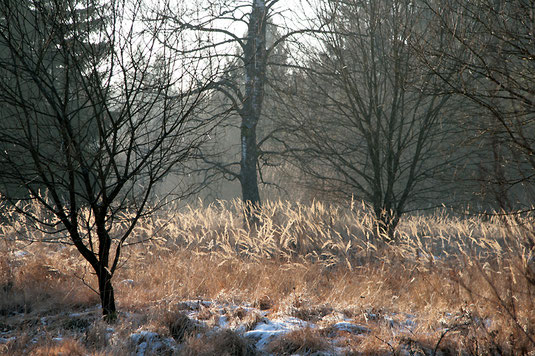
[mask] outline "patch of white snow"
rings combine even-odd
[[[357,334],[370,333],[371,329],[368,328],[363,326],[343,321],[345,322],[339,322],[333,325],[332,324],[332,328],[336,329],[336,330],[348,332],[352,334]]]
[[[295,317],[287,317],[289,318],[275,319],[274,320],[264,319],[262,323],[257,324],[254,330],[249,331],[244,334],[245,337],[250,338],[256,341],[256,348],[261,349],[263,348],[276,337],[297,329],[306,327],[311,325]]]
[[[147,351],[151,354],[158,354],[166,352],[166,350],[175,350],[175,341],[171,338],[162,338],[158,333],[147,331],[142,331],[130,335],[130,339],[132,343],[136,346],[135,351],[136,356],[144,356]]]
[[[125,279],[120,282],[120,283],[128,286],[133,287],[135,283],[134,284],[134,280],[130,279]]]

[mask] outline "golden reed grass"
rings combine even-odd
[[[258,228],[247,228],[244,224],[241,205],[237,202],[218,202],[214,204],[167,208],[142,219],[135,229],[114,282],[119,310],[144,315],[122,327],[125,334],[142,326],[160,329],[171,305],[190,299],[214,300],[223,303],[250,304],[277,314],[291,315],[321,323],[323,315],[336,311],[372,329],[370,334],[345,337],[345,345],[358,354],[389,353],[418,348],[430,353],[483,354],[487,353],[520,354],[535,351],[535,260],[528,241],[535,228],[533,217],[514,218],[508,217],[454,216],[438,210],[434,214],[405,216],[399,225],[396,242],[392,244],[381,243],[374,238],[372,214],[362,205],[351,202],[346,206],[318,203],[302,204],[277,201],[264,203]],[[24,326],[28,318],[52,314],[59,309],[75,310],[98,303],[98,299],[86,285],[95,288],[95,280],[86,264],[71,246],[28,241],[63,239],[63,236],[46,234],[20,220],[13,225],[1,225],[0,298],[0,314],[10,315],[10,311],[26,311],[25,316],[8,317],[9,329],[33,335],[35,328]],[[392,333],[392,323],[402,324],[409,314],[415,323],[410,336]],[[83,346],[96,353],[121,354],[116,345]],[[273,350],[291,343],[287,338],[271,346]],[[310,336],[306,331],[294,334],[305,340]],[[118,224],[111,232],[117,235],[123,227]],[[192,349],[199,348],[198,341],[191,340]],[[53,349],[45,343],[41,350]]]

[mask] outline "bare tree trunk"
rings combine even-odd
[[[104,318],[108,321],[113,321],[116,317],[116,310],[114,294],[112,283],[113,270],[110,271],[109,266],[109,259],[112,240],[106,228],[106,216],[104,207],[95,208],[95,220],[99,242],[99,249],[98,253],[99,257],[99,263],[94,266],[98,280],[99,292],[102,308]]]
[[[266,31],[267,9],[265,0],[253,0],[246,43],[244,50],[245,68],[245,98],[243,108],[241,112],[241,147],[240,178],[243,201],[246,206],[246,221],[255,223],[259,221],[254,213],[260,206],[260,199],[257,174],[258,158],[256,134],[256,129],[260,118],[264,96],[264,87],[266,75],[266,62],[267,57],[266,44]]]
[[[258,157],[257,153],[256,130],[256,122],[254,128],[246,127],[247,123],[245,121],[242,125],[241,135],[242,143],[242,154],[240,179],[242,191],[242,198],[245,205],[246,219],[248,222],[257,223],[258,219],[255,215],[255,211],[260,208],[260,200],[257,177],[257,161]]]
[[[112,276],[105,267],[105,266],[101,265],[96,271],[98,279],[99,291],[103,314],[104,318],[108,321],[113,321],[116,317],[116,308],[115,301],[114,292],[112,284]]]

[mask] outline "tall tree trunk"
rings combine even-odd
[[[116,310],[114,292],[111,280],[112,280],[112,275],[108,268],[108,259],[111,241],[109,234],[99,224],[100,230],[97,226],[99,233],[99,258],[95,255],[93,251],[88,249],[83,243],[81,238],[76,228],[75,228],[67,220],[64,225],[72,227],[69,230],[71,238],[78,250],[82,255],[90,264],[94,270],[97,276],[98,282],[99,295],[101,303],[104,318],[109,321],[113,321],[116,316]],[[97,219],[99,223],[103,221],[102,219]]]
[[[256,212],[260,207],[260,199],[257,174],[258,158],[256,134],[256,129],[260,118],[264,96],[264,88],[266,77],[267,54],[266,49],[266,29],[267,9],[265,0],[252,0],[252,8],[249,21],[247,40],[244,50],[245,68],[245,98],[241,115],[241,149],[240,178],[243,202],[246,206],[246,221],[258,223]]]
[[[109,269],[109,259],[112,240],[106,228],[106,208],[103,205],[95,210],[95,223],[97,227],[97,233],[99,241],[99,249],[98,253],[99,259],[99,263],[94,267],[97,274],[99,287],[99,292],[102,308],[104,318],[108,321],[114,321],[116,317],[116,310],[114,294],[112,283],[112,273]]]
[[[245,207],[246,220],[250,223],[258,224],[258,218],[256,212],[260,207],[260,199],[257,176],[257,159],[256,126],[250,128],[244,125],[241,130],[242,148],[241,170],[240,179],[242,190],[242,197]]]
[[[114,292],[112,284],[112,276],[104,266],[100,265],[96,271],[98,279],[99,292],[102,308],[104,318],[108,321],[113,321],[116,317],[116,308],[115,301]]]

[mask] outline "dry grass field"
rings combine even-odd
[[[244,229],[240,206],[229,201],[212,205],[162,210],[140,222],[129,247],[124,250],[123,264],[114,279],[115,295],[120,312],[114,325],[101,321],[95,277],[72,246],[36,241],[62,237],[46,235],[22,221],[14,225],[0,226],[0,354],[13,355],[254,355],[259,354],[290,355],[390,355],[535,355],[535,258],[528,242],[533,237],[534,221],[529,216],[521,219],[469,216],[457,217],[438,211],[433,215],[408,216],[400,223],[398,240],[391,245],[375,241],[371,216],[364,206],[351,203],[346,206],[330,206],[319,203],[303,205],[280,202],[266,202],[259,229]]]

